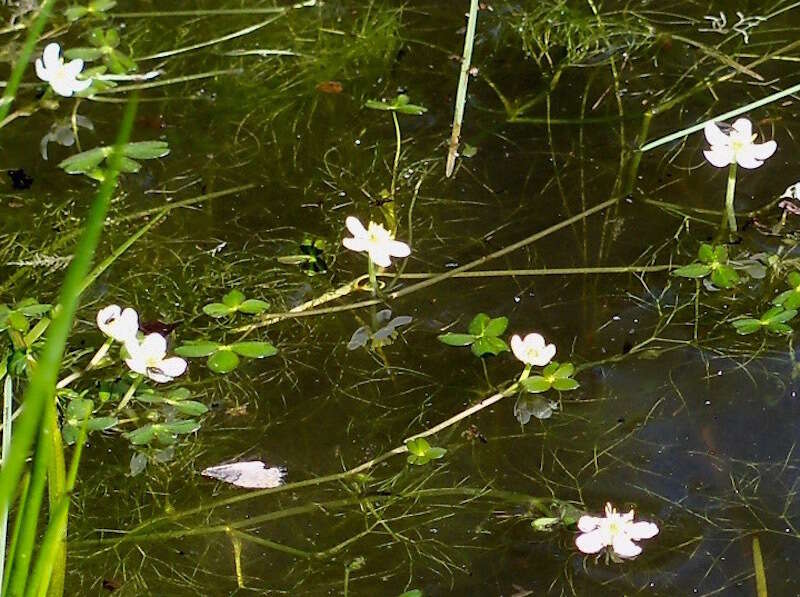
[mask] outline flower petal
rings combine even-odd
[[[707,160],[714,166],[720,168],[729,166],[734,161],[734,149],[730,146],[715,145],[711,150],[705,150],[704,154]]]
[[[544,348],[546,343],[544,337],[540,334],[536,333],[532,333],[525,336],[524,340],[524,344],[527,349],[533,348],[540,349]]]
[[[707,140],[712,146],[727,145],[730,143],[728,136],[723,133],[716,123],[710,122],[704,126],[704,132]]]
[[[42,59],[37,58],[35,62],[35,68],[37,76],[43,81],[49,82],[50,78],[50,73],[43,64]]]
[[[59,43],[52,42],[45,47],[42,57],[45,69],[50,70],[60,66],[60,57],[61,49]]]
[[[519,361],[525,362],[523,340],[519,335],[515,335],[511,337],[510,344],[514,355]]]
[[[351,216],[346,218],[345,224],[347,228],[354,237],[359,238],[363,238],[367,236],[367,231],[363,225],[358,218]]]
[[[746,148],[739,151],[736,156],[736,160],[739,166],[746,169],[755,169],[761,166],[764,162],[756,158],[750,148]]]
[[[342,242],[345,247],[353,251],[359,252],[368,251],[371,245],[366,239],[362,238],[344,238]]]
[[[739,133],[745,140],[750,141],[752,140],[752,124],[747,118],[741,118],[736,120],[733,124],[733,129]]]
[[[84,63],[82,59],[76,59],[64,64],[62,68],[65,74],[74,79],[80,74],[83,69]]]
[[[187,368],[187,364],[185,360],[179,357],[172,357],[163,360],[155,367],[150,366],[147,370],[147,374],[150,379],[159,383],[166,383],[183,374]]]
[[[399,257],[408,257],[411,251],[409,246],[405,243],[398,241],[393,240],[389,240],[384,243],[384,247],[386,251],[390,256]]]
[[[625,533],[618,533],[613,538],[613,542],[612,546],[615,553],[620,556],[626,558],[631,558],[639,555],[642,551],[642,549],[634,543],[631,540]]]
[[[648,522],[635,522],[637,523],[632,523],[626,526],[626,531],[632,540],[650,539],[659,533],[659,529],[656,524]]]
[[[599,530],[589,532],[579,535],[575,540],[575,544],[580,551],[587,554],[593,554],[602,550],[606,545],[603,533]]]
[[[373,245],[368,249],[369,253],[369,257],[374,264],[383,267],[388,267],[391,265],[391,261],[389,253],[381,247],[377,247]]]
[[[554,344],[550,344],[541,349],[539,356],[533,364],[537,366],[545,366],[552,360],[556,353],[556,348]]]
[[[156,332],[151,334],[147,335],[138,347],[140,354],[145,358],[149,360],[162,361],[166,353],[166,349],[167,343],[165,338]]]
[[[577,524],[578,529],[584,533],[588,533],[598,529],[604,519],[596,517],[585,515],[580,517]]]
[[[771,157],[777,149],[777,145],[776,141],[772,140],[767,142],[759,144],[753,144],[750,149],[754,157],[759,160],[765,160]]]
[[[74,93],[74,89],[71,81],[65,80],[60,77],[55,77],[50,80],[50,84],[53,90],[59,95],[66,97],[71,97]]]

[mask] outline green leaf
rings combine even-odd
[[[400,595],[399,597],[423,597],[423,593],[422,591],[418,589],[414,589],[414,590],[407,591]]]
[[[207,406],[201,402],[190,400],[176,402],[171,404],[176,410],[185,415],[192,416],[199,416],[205,414],[209,410]]]
[[[238,311],[243,313],[250,314],[259,314],[265,311],[269,308],[269,303],[265,301],[256,299],[247,299],[238,307]]]
[[[53,306],[49,304],[40,304],[32,300],[32,301],[24,304],[20,303],[15,306],[15,310],[21,311],[25,315],[29,317],[34,317],[48,313]]]
[[[204,313],[213,318],[220,318],[228,316],[236,310],[235,308],[232,308],[222,303],[212,303],[205,305],[202,309]]]
[[[772,322],[767,326],[769,331],[777,334],[788,335],[793,333],[793,329],[788,325],[784,323]]]
[[[569,378],[558,378],[553,381],[552,387],[559,391],[569,391],[574,390],[581,386],[579,384],[575,379]]]
[[[223,296],[222,302],[227,306],[232,308],[236,308],[243,303],[245,299],[245,295],[240,291],[234,289],[229,292]]]
[[[88,8],[81,6],[73,6],[66,9],[64,14],[68,21],[73,22],[80,19],[84,16],[89,12]]]
[[[76,47],[64,51],[64,57],[69,60],[78,59],[86,61],[93,61],[102,57],[103,53],[101,49],[85,47]]]
[[[487,314],[483,313],[478,313],[472,320],[469,325],[468,330],[469,333],[475,336],[479,336],[483,335],[491,319]]]
[[[565,363],[560,365],[555,373],[553,374],[556,379],[570,378],[575,372],[575,366],[571,363]]]
[[[474,342],[471,347],[472,352],[477,356],[481,357],[488,354],[496,355],[509,350],[508,346],[504,340],[494,337],[481,337]]]
[[[29,328],[29,323],[27,318],[22,312],[18,311],[13,311],[8,314],[7,320],[11,327],[16,330],[22,332],[27,332]]]
[[[225,374],[230,372],[237,368],[240,362],[239,358],[231,349],[222,349],[210,356],[207,363],[210,369],[214,372],[220,374]]]
[[[118,418],[114,417],[100,417],[88,419],[87,427],[87,431],[103,431],[112,428],[118,424]]]
[[[555,374],[559,368],[559,363],[554,361],[545,366],[541,375],[546,378],[550,378],[555,376]]]
[[[442,458],[446,454],[447,450],[443,448],[439,447],[431,447],[426,454],[429,458],[434,460]]]
[[[553,385],[549,380],[541,376],[532,376],[522,381],[521,384],[524,390],[530,393],[540,393],[548,391]]]
[[[144,445],[149,443],[156,436],[156,428],[154,424],[147,424],[131,432],[124,434],[124,435],[132,445]]]
[[[800,297],[800,293],[793,289],[782,292],[772,299],[772,304],[777,305],[783,306],[794,294]]]
[[[263,358],[275,355],[278,351],[273,345],[267,342],[251,341],[247,342],[238,342],[233,344],[229,347],[231,350],[239,355],[250,358]]]
[[[483,333],[487,336],[497,337],[503,334],[506,330],[508,326],[508,317],[497,317],[499,318],[494,318],[489,321]]]
[[[163,428],[173,434],[188,434],[197,431],[201,426],[199,422],[195,420],[179,420],[163,424]]]
[[[725,265],[721,265],[713,270],[711,276],[711,280],[717,287],[726,289],[731,288],[737,284],[740,280],[739,274],[732,267]]]
[[[475,335],[467,334],[446,333],[438,336],[438,340],[446,345],[455,346],[469,346],[477,339]]]
[[[714,247],[713,251],[714,259],[721,264],[727,263],[728,259],[728,251],[726,247],[720,245]]]
[[[218,343],[206,340],[199,340],[195,341],[192,341],[176,348],[175,353],[182,357],[193,358],[206,357],[211,355],[217,351],[222,346]]]
[[[110,148],[101,147],[79,153],[68,158],[59,163],[58,166],[70,174],[79,174],[88,172],[97,167],[110,153]]]
[[[163,157],[169,154],[170,150],[167,143],[163,141],[143,141],[141,142],[135,142],[126,144],[123,148],[124,155],[130,158],[137,159],[153,159]]]
[[[671,275],[679,277],[692,278],[702,278],[711,273],[711,268],[707,265],[700,263],[692,263],[672,271]]]
[[[714,260],[714,249],[710,244],[703,243],[700,247],[698,253],[698,259],[702,262],[708,264],[712,263]]]
[[[744,318],[733,321],[732,324],[739,335],[749,335],[761,329],[762,323],[760,320],[751,318]]]
[[[795,271],[790,273],[787,278],[789,285],[796,289],[800,289],[800,272]]]
[[[121,172],[130,173],[134,173],[138,172],[141,168],[141,164],[131,159],[121,155],[119,164]]]
[[[407,450],[412,454],[418,456],[422,456],[426,454],[430,449],[430,444],[423,438],[418,438],[407,441],[406,446]]]
[[[800,305],[800,291],[792,290],[789,295],[782,304],[786,309],[797,309]]]
[[[428,454],[423,455],[408,454],[407,461],[410,464],[420,466],[427,464],[430,460],[430,456],[426,455]]]
[[[772,314],[768,317],[766,315],[762,318],[762,322],[768,322],[768,324],[777,323],[784,323],[789,321],[797,315],[797,311],[793,309],[789,310],[783,310],[777,313],[772,313],[775,310],[773,309],[767,312]]]

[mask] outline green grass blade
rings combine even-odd
[[[7,506],[24,470],[26,459],[41,425],[45,406],[54,399],[54,392],[66,344],[77,308],[81,287],[90,269],[92,260],[99,241],[112,194],[116,185],[121,154],[118,148],[127,141],[131,133],[137,101],[132,100],[126,110],[112,156],[108,160],[110,170],[99,190],[88,214],[86,226],[77,246],[72,262],[66,273],[59,296],[58,303],[37,368],[24,394],[24,407],[12,440],[9,456],[0,473],[0,509]]]
[[[2,460],[5,461],[9,453],[12,430],[13,398],[13,382],[10,375],[6,375],[4,382],[3,395],[3,426],[2,449]],[[8,519],[9,507],[7,503],[0,511],[0,583],[4,577]]]

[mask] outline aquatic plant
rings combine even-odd
[[[728,226],[731,232],[737,232],[734,204],[737,165],[747,169],[754,169],[763,165],[764,161],[773,155],[777,149],[777,143],[773,140],[763,143],[755,143],[756,136],[752,131],[752,124],[747,118],[740,118],[734,122],[729,133],[724,133],[716,123],[710,122],[705,125],[704,131],[711,148],[704,151],[705,158],[713,165],[718,168],[729,167],[725,205],[728,218]]]
[[[356,252],[366,252],[368,257],[368,271],[373,295],[377,295],[379,289],[377,281],[375,266],[382,267],[390,267],[392,257],[402,258],[410,256],[411,249],[407,244],[393,239],[391,233],[378,223],[370,221],[367,228],[355,217],[351,216],[346,219],[347,230],[354,236],[350,238],[344,238],[342,242],[345,247]]]
[[[47,82],[57,94],[66,97],[70,97],[89,88],[92,83],[92,79],[77,79],[84,67],[84,60],[77,58],[66,63],[61,55],[61,49],[58,43],[52,42],[45,47],[42,57],[37,59],[35,63],[36,73],[41,80]]]
[[[516,358],[525,364],[527,368],[534,366],[543,367],[551,361],[556,353],[556,348],[554,344],[547,344],[543,336],[537,333],[528,334],[523,338],[518,335],[512,336],[510,343],[512,352]]]
[[[579,519],[577,525],[581,533],[575,540],[575,544],[581,552],[588,554],[595,554],[606,548],[610,548],[610,555],[627,559],[635,557],[642,552],[642,548],[635,543],[644,539],[650,539],[659,533],[659,529],[656,524],[649,522],[634,522],[634,509],[625,514],[619,514],[610,502],[605,505],[605,517],[596,517],[585,515]]]

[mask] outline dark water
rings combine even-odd
[[[391,302],[392,311],[415,319],[383,353],[345,348],[352,333],[370,317],[367,309],[281,321],[252,334],[279,347],[277,358],[247,362],[230,376],[214,376],[201,361],[192,361],[187,383],[211,409],[198,435],[177,445],[175,459],[130,478],[128,443],[114,434],[89,438],[71,518],[67,595],[140,595],[342,595],[347,564],[363,556],[364,566],[350,573],[349,594],[393,596],[415,587],[430,595],[756,595],[751,541],[758,536],[772,595],[800,595],[797,423],[800,413],[791,347],[785,338],[734,335],[726,316],[760,311],[772,288],[757,281],[718,295],[703,290],[695,317],[694,285],[659,272],[451,279]],[[248,35],[173,56],[140,61],[140,70],[164,69],[163,79],[223,69],[230,73],[143,91],[133,140],[167,139],[172,154],[124,178],[101,249],[103,258],[147,220],[114,221],[149,208],[247,184],[253,188],[177,210],[127,251],[90,289],[74,341],[97,342],[92,325],[95,309],[111,302],[136,305],[146,318],[181,322],[175,342],[201,337],[237,338],[199,310],[234,286],[284,311],[363,275],[363,259],[339,249],[346,215],[380,220],[379,201],[392,180],[394,130],[390,113],[363,109],[364,101],[406,93],[428,113],[399,117],[403,141],[395,204],[400,238],[413,244],[406,272],[439,272],[478,259],[626,191],[625,179],[644,110],[731,69],[708,53],[669,37],[669,32],[698,41],[744,64],[796,40],[797,6],[750,29],[749,45],[739,33],[700,32],[719,11],[764,17],[791,5],[787,2],[606,2],[600,9],[608,38],[554,80],[545,60],[541,67],[523,51],[519,11],[540,3],[498,2],[480,13],[463,139],[479,150],[446,180],[444,166],[468,2],[362,0],[297,9]],[[701,134],[645,153],[631,192],[616,205],[484,266],[491,269],[582,268],[689,262],[717,227],[722,208],[724,174],[703,163]],[[510,318],[509,333],[541,332],[558,347],[558,358],[582,365],[579,390],[563,395],[554,417],[521,427],[514,417],[512,396],[429,439],[449,453],[426,467],[408,467],[400,455],[370,470],[371,479],[335,481],[215,507],[217,500],[246,492],[216,484],[198,474],[205,467],[246,457],[284,466],[290,483],[336,473],[372,458],[492,393],[480,362],[466,349],[446,347],[435,337],[450,324],[458,332],[480,311]],[[8,128],[3,142],[5,168],[24,168],[35,180],[29,191],[4,190],[3,233],[18,235],[6,260],[69,254],[50,244],[75,227],[92,198],[94,184],[54,167],[72,151],[51,144],[51,161],[42,161],[37,144],[55,118],[70,114],[66,100],[57,113],[41,112]],[[596,514],[607,500],[660,524],[661,532],[635,561],[608,565],[577,553],[571,528],[536,533],[525,497],[559,498]],[[647,139],[654,139],[797,83],[795,61],[770,60],[756,68],[763,82],[742,73],[693,95],[655,118]],[[114,17],[126,46],[137,58],[222,37],[272,15]],[[765,207],[796,179],[794,97],[750,114],[761,135],[778,140],[779,152],[765,167],[739,177],[737,210]],[[77,111],[93,119],[96,132],[81,134],[84,149],[113,141],[122,106],[83,101]],[[308,235],[328,241],[328,274],[311,277],[276,258],[296,253]],[[49,299],[62,275],[31,267],[5,294]],[[749,226],[731,253],[792,251],[792,243]],[[242,585],[237,587],[234,541],[223,529],[229,523],[259,539],[307,552],[335,551],[311,559],[245,539],[241,544]],[[201,506],[200,512],[150,529],[163,535],[115,544],[110,540],[158,516]],[[165,3],[121,0],[113,12],[252,6],[231,2]],[[503,386],[519,374],[519,364],[508,354],[485,360],[489,383]],[[493,85],[513,104],[537,99],[523,115],[537,122],[509,122]],[[230,56],[225,53],[251,49],[292,50],[301,56]],[[318,83],[340,81],[342,93],[319,92]],[[569,3],[597,30],[587,4]],[[768,208],[758,218],[771,226],[781,214]],[[79,43],[77,26],[60,43]],[[473,424],[486,442],[463,435]],[[272,512],[276,519],[247,524]]]

